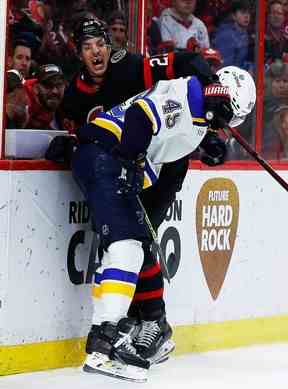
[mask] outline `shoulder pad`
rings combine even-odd
[[[127,54],[127,50],[125,49],[121,49],[117,51],[111,56],[110,62],[112,63],[116,63],[122,60]]]

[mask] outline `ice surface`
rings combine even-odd
[[[288,389],[288,344],[269,345],[203,353],[198,353],[172,358],[168,361],[151,369],[149,373],[148,382],[143,384],[133,383],[99,375],[83,373],[80,368],[70,368],[0,377],[0,389],[116,389],[136,388],[159,389],[247,389]]]

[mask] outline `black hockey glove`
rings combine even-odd
[[[227,149],[225,141],[220,138],[217,134],[212,132],[213,131],[208,131],[204,138],[199,146],[201,149],[202,153],[200,158],[202,162],[209,166],[214,166],[222,164],[225,162],[226,155],[227,153]]]
[[[233,116],[233,112],[231,104],[231,100],[228,92],[228,88],[223,86],[219,83],[213,83],[208,85],[204,89],[204,99],[205,97],[204,107],[207,121],[208,121],[210,126],[213,130],[217,130],[225,127],[225,124],[230,122]]]
[[[73,152],[77,144],[77,140],[74,136],[60,135],[53,138],[48,147],[45,154],[45,159],[55,162],[60,163],[68,163],[70,164]]]
[[[140,154],[133,160],[126,159],[121,155],[117,146],[112,150],[112,155],[119,160],[122,166],[121,173],[118,179],[118,184],[119,184],[117,193],[121,195],[125,195],[126,196],[132,194],[136,195],[140,193],[143,189],[144,180],[145,162],[145,154]]]

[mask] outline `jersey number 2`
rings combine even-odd
[[[150,62],[150,66],[152,67],[157,66],[168,66],[168,55],[162,55],[164,56],[155,57],[151,58],[149,62]]]

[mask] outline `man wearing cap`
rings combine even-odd
[[[38,72],[35,78],[25,82],[25,86],[29,99],[29,109],[30,119],[25,128],[42,129],[60,129],[57,116],[57,111],[60,105],[64,95],[65,85],[65,79],[62,70],[57,66],[53,64],[48,64],[40,67]]]

